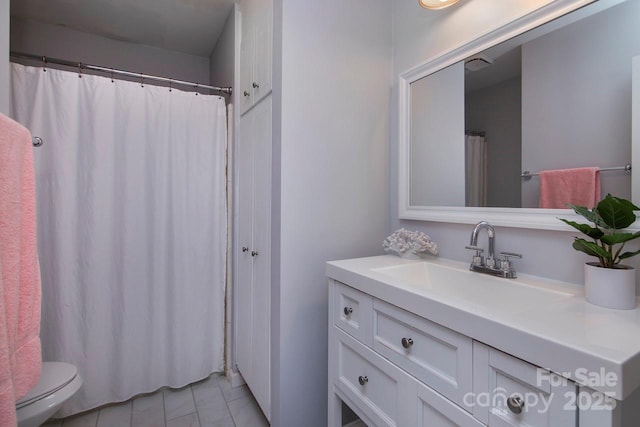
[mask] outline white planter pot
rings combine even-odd
[[[587,301],[592,304],[608,308],[617,309],[633,309],[636,307],[635,278],[635,269],[631,267],[610,269],[601,267],[596,263],[585,263],[585,296]]]

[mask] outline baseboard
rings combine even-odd
[[[235,371],[231,369],[227,369],[227,370],[225,375],[227,379],[231,384],[232,388],[238,387],[243,385],[246,384],[246,383],[241,374],[237,371]]]

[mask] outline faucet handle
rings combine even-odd
[[[499,268],[504,271],[507,272],[513,272],[515,278],[515,272],[513,271],[512,264],[510,258],[523,258],[522,254],[515,253],[509,252],[500,252],[501,258],[499,261]]]
[[[521,254],[510,252],[500,252],[500,255],[506,260],[508,260],[510,258],[523,258],[523,255]]]
[[[484,260],[482,254],[485,250],[481,247],[480,247],[468,245],[464,247],[467,249],[473,250],[477,251],[476,252],[472,259],[472,264],[480,266],[484,264]]]

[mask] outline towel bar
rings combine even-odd
[[[623,170],[628,173],[630,174],[632,169],[632,168],[631,164],[627,164],[624,166],[603,168],[599,169],[600,172],[604,171],[608,171]],[[526,181],[530,180],[533,176],[537,176],[540,174],[538,173],[532,173],[529,171],[525,171],[521,173],[521,178],[522,178]]]

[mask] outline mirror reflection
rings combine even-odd
[[[631,160],[632,106],[632,59],[640,54],[640,28],[635,17],[640,16],[640,1],[630,0],[609,8],[598,3],[573,13],[414,82],[410,90],[410,180],[409,197],[411,206],[464,206],[536,208],[541,201],[539,172],[578,168],[615,169],[597,172],[601,195],[612,193],[625,198],[631,198],[631,177],[623,169]],[[572,186],[588,193],[597,189],[585,185]],[[521,175],[526,171],[532,175],[526,179]],[[555,176],[546,172],[545,180]]]

